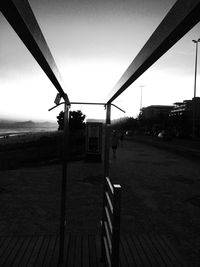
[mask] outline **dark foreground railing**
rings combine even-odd
[[[120,214],[121,192],[121,186],[116,184],[112,184],[109,179],[109,178],[106,177],[105,185],[104,198],[103,210],[102,221],[102,230],[101,243],[102,241],[101,250],[102,248],[101,253],[102,253],[101,257],[103,262],[108,266],[115,267],[119,266],[119,252],[120,230]]]

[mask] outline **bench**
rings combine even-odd
[[[119,258],[120,228],[120,215],[121,193],[121,186],[117,184],[112,184],[109,178],[107,176],[104,185],[103,208],[102,219],[101,248],[101,260],[106,266],[115,267],[119,267]]]

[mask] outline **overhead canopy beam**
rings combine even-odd
[[[113,101],[125,90],[140,76],[181,38],[194,26],[199,22],[200,18],[200,0],[178,0],[174,5],[166,16],[157,28],[144,46],[129,66],[115,86],[109,95],[107,104]]]
[[[64,91],[63,88],[61,77],[55,62],[47,44],[39,26],[31,8],[27,0],[0,0],[0,10],[15,31],[41,67],[56,88],[62,97],[65,99],[66,103],[69,103],[68,97]]]
[[[70,102],[70,105],[76,104],[81,105],[99,105],[103,106],[102,105],[106,108],[107,104],[105,103],[88,102],[87,102]],[[47,110],[50,111],[54,109],[63,104],[65,104],[65,102],[60,102],[60,103],[56,105],[49,109]],[[111,105],[113,106],[124,113],[126,113],[125,111],[116,105],[112,104]]]

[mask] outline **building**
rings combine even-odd
[[[167,118],[169,115],[173,107],[174,106],[164,105],[150,105],[152,106],[145,107],[141,109],[141,113],[140,115],[145,119],[154,119],[160,116],[164,117],[162,118]]]
[[[178,102],[174,103],[173,109],[171,111],[169,115],[171,119],[172,119],[177,122],[177,129],[181,125],[181,121],[185,124],[182,126],[182,130],[187,133],[194,136],[200,136],[200,97],[196,97],[191,100],[185,100],[182,102]]]
[[[146,122],[147,128],[152,130],[157,129],[168,129],[178,136],[187,136],[200,137],[200,97],[196,97],[190,100],[185,100],[182,102],[176,102],[173,106],[159,105],[152,105],[141,109],[140,118],[147,120]]]
[[[178,102],[174,103],[174,105],[169,115],[170,117],[174,116],[179,117],[179,116],[183,116],[183,115],[189,119],[192,119],[192,100],[185,100],[182,102]]]

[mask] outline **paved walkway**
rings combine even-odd
[[[123,234],[130,233],[137,234],[157,234],[166,236],[184,258],[194,266],[199,266],[199,255],[200,239],[198,235],[200,231],[200,217],[199,212],[200,200],[199,196],[200,188],[200,168],[199,164],[168,151],[158,149],[141,143],[125,140],[124,145],[117,150],[117,159],[110,158],[110,180],[122,184],[122,218],[121,229]],[[40,234],[58,233],[59,227],[59,211],[61,172],[61,165],[45,165],[32,168],[24,168],[16,170],[0,171],[0,196],[1,200],[0,213],[0,234]],[[67,190],[67,230],[89,233],[96,233],[100,231],[99,221],[101,217],[103,181],[103,164],[78,161],[69,163]]]
[[[59,265],[58,266],[59,248],[59,235],[22,236],[18,237],[8,236],[0,237],[0,266],[7,267],[17,267],[21,266],[38,267],[56,267],[60,266],[75,267],[105,267],[101,260],[101,243],[99,235],[88,235],[80,233],[66,233],[64,255],[64,263]],[[172,247],[168,240],[163,236],[144,235],[140,236],[126,235],[128,236],[121,236],[120,241],[119,266],[124,267],[184,267],[185,265]]]
[[[188,266],[199,266],[200,261],[198,249],[200,245],[200,237],[196,234],[200,232],[200,217],[199,213],[200,203],[200,167],[196,155],[194,162],[191,157],[181,156],[180,151],[185,149],[181,145],[178,154],[174,149],[158,149],[158,147],[147,145],[141,142],[137,142],[129,140],[124,142],[124,146],[118,149],[116,160],[111,157],[110,174],[110,179],[122,184],[122,192],[123,197],[122,204],[122,231],[140,233],[158,233],[167,235],[179,251],[186,256],[186,260],[192,264]],[[187,147],[184,151],[189,151]],[[165,141],[164,146],[168,145]]]
[[[169,141],[165,141],[157,138],[158,137],[146,136],[139,136],[135,135],[135,136],[128,137],[129,142],[130,140],[134,141],[149,145],[166,150],[167,151],[175,153],[186,158],[198,161],[200,158],[200,140],[185,139],[181,139],[175,138]]]

